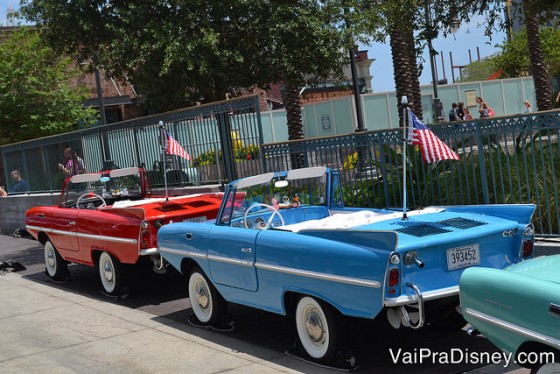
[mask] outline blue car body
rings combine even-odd
[[[424,324],[432,302],[447,301],[452,309],[458,306],[458,283],[464,268],[475,266],[501,269],[532,256],[533,232],[531,221],[534,210],[534,205],[500,205],[432,207],[406,213],[383,209],[363,209],[344,207],[339,175],[328,168],[317,167],[251,177],[232,182],[227,187],[217,221],[202,223],[175,223],[164,226],[158,232],[159,249],[165,261],[187,276],[193,266],[199,267],[226,302],[236,303],[284,315],[293,311],[289,300],[302,295],[310,296],[332,307],[342,315],[373,319],[386,309],[392,324],[396,327],[401,323],[417,328]],[[414,306],[410,312],[405,306]]]

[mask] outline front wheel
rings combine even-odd
[[[335,357],[337,346],[337,335],[338,335],[335,311],[328,305],[323,302],[308,296],[304,296],[299,299],[297,304],[295,316],[296,320],[296,325],[299,341],[309,356],[316,361],[327,363],[332,361]]]
[[[202,324],[211,326],[216,324],[224,311],[225,307],[225,301],[219,294],[217,290],[209,281],[199,267],[195,267],[190,273],[188,283],[188,293],[194,315]]]
[[[44,257],[47,276],[56,281],[63,281],[67,276],[67,263],[61,256],[51,241],[47,241],[44,246]]]
[[[123,288],[125,281],[125,274],[123,266],[114,256],[106,252],[101,252],[98,263],[98,267],[101,284],[105,292],[110,295],[119,296],[123,292]]]

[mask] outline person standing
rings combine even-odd
[[[451,122],[456,121],[458,120],[457,111],[458,106],[457,103],[452,103],[452,108],[449,112],[449,121]]]
[[[464,103],[462,102],[460,102],[456,105],[458,105],[456,113],[458,118],[456,119],[461,121],[465,119],[464,117],[465,113],[464,108]]]
[[[494,112],[492,108],[491,108],[480,96],[476,98],[476,102],[479,104],[479,108],[480,118],[482,118],[493,117],[495,113]]]
[[[468,108],[464,108],[464,115],[463,119],[466,120],[472,120],[473,118]]]
[[[524,104],[524,109],[522,113],[524,113],[523,114],[532,112],[532,106],[530,102],[526,100],[525,100],[523,104]]]
[[[29,191],[29,186],[26,180],[21,177],[21,173],[16,169],[17,170],[12,170],[10,174],[11,174],[12,179],[14,182],[10,190],[11,195],[12,194],[20,194],[25,193]]]
[[[66,147],[64,151],[64,158],[65,156],[64,164],[59,163],[58,166],[59,170],[63,172],[67,178],[77,174],[83,173],[85,170],[83,159],[78,156],[76,152],[73,151],[71,147]]]

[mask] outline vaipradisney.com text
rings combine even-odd
[[[389,348],[389,353],[394,364],[438,364],[442,365],[451,364],[500,364],[506,367],[512,363],[533,365],[538,364],[554,362],[554,354],[549,352],[520,352],[515,358],[513,353],[501,352],[485,352],[469,351],[468,349],[454,348],[447,351],[434,351],[428,348],[416,348],[411,351],[407,351],[400,348]]]

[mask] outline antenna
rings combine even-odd
[[[406,199],[407,195],[406,191],[407,189],[406,185],[407,177],[407,158],[406,154],[407,144],[407,133],[409,121],[408,105],[408,101],[407,96],[402,96],[401,101],[402,108],[403,114],[403,148],[402,152],[403,182],[403,215],[402,219],[405,220],[407,219],[407,215],[406,211],[407,207],[407,203]]]

